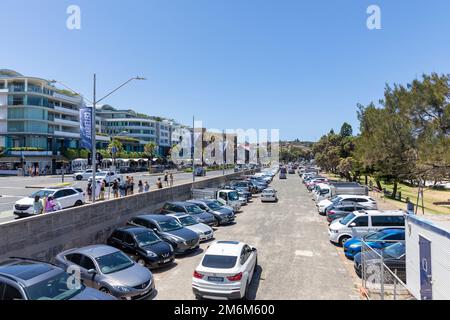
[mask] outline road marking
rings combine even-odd
[[[296,256],[310,257],[314,257],[312,256],[314,255],[312,251],[302,250],[296,250],[295,253]]]

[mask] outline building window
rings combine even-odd
[[[12,105],[14,106],[21,105],[25,105],[25,100],[26,100],[24,95],[9,95],[8,98],[8,105]]]

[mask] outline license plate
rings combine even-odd
[[[171,259],[167,259],[163,261],[163,263],[167,263],[171,261]]]
[[[224,278],[220,277],[208,277],[208,281],[219,282],[223,282],[224,280]]]

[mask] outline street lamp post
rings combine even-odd
[[[110,96],[123,87],[129,83],[134,80],[146,80],[145,78],[137,76],[131,78],[107,94],[102,98],[98,100],[96,98],[96,74],[94,74],[93,83],[93,92],[92,111],[91,120],[92,124],[91,129],[92,130],[91,135],[92,153],[91,151],[92,169],[93,167],[92,174],[92,199],[93,199],[92,203],[95,203],[95,194],[96,178],[95,180],[97,163],[96,160],[96,105]],[[50,83],[54,83],[58,82],[60,84],[89,102],[91,102],[80,94],[64,84],[55,80],[50,81]]]

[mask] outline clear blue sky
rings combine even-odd
[[[344,120],[357,127],[356,104],[380,100],[385,83],[405,83],[425,72],[450,73],[450,2],[446,0],[421,1],[403,0],[372,1],[358,0],[159,0],[101,1],[69,0],[1,0],[1,27],[0,68],[13,69],[24,74],[63,81],[91,97],[91,79],[94,72],[98,75],[98,88],[100,95],[133,75],[144,75],[149,81],[133,83],[106,101],[116,107],[130,108],[150,114],[171,117],[189,125],[194,113],[209,128],[280,128],[282,139],[315,140],[334,127],[337,131]],[[80,5],[82,12],[82,28],[78,32],[66,29],[66,8],[71,4]],[[378,4],[382,11],[382,30],[371,31],[366,28],[366,9],[371,4]]]

